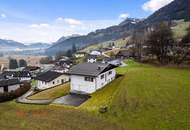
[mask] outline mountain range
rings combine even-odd
[[[168,21],[184,19],[184,20],[189,21],[190,19],[190,0],[174,0],[174,1],[162,8],[157,11],[147,18],[145,19],[141,19],[129,18],[124,21],[118,25],[106,28],[107,29],[100,29],[83,36],[78,36],[65,39],[59,40],[52,46],[45,51],[49,55],[53,55],[60,51],[65,51],[71,48],[74,43],[78,48],[81,48],[94,44],[107,41],[116,40],[120,38],[126,37],[131,35],[134,30],[146,28],[156,23],[163,21]]]
[[[121,38],[125,38],[132,35],[132,34],[135,30],[144,29],[145,29],[159,22],[164,21],[180,20],[183,19],[186,21],[190,21],[190,0],[174,0],[174,1],[162,8],[155,12],[147,18],[145,19],[132,18],[128,18],[122,22],[118,25],[109,27],[105,29],[100,29],[90,33],[86,35],[80,35],[76,34],[66,37],[64,36],[51,45],[46,43],[35,43],[28,45],[18,42],[12,40],[8,40],[0,39],[0,50],[3,51],[7,49],[8,47],[8,50],[17,49],[45,49],[47,55],[54,55],[59,52],[64,52],[72,48],[73,44],[75,44],[77,48],[84,48],[90,45],[91,45],[108,41],[113,41],[117,40]]]
[[[6,49],[7,48],[12,49],[10,48],[16,49],[14,48],[25,49],[30,48],[31,49],[33,48],[38,49],[36,48],[42,49],[46,49],[51,46],[49,45],[51,44],[43,43],[33,43],[29,45],[26,45],[22,43],[16,41],[10,40],[0,39],[0,49]]]

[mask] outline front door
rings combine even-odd
[[[62,84],[64,84],[64,79],[61,80]]]
[[[8,86],[5,86],[4,88],[4,92],[8,92]]]

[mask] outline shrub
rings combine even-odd
[[[21,96],[28,91],[31,87],[32,86],[28,83],[24,83],[24,84],[20,86],[21,87],[17,89],[17,90],[5,93],[0,93],[0,102],[10,101],[11,100]]]
[[[99,109],[99,113],[103,113],[102,114],[107,112],[108,111],[108,107],[106,106],[101,106]]]

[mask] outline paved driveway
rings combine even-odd
[[[22,96],[16,99],[16,101],[17,103],[28,104],[45,105],[51,104],[50,103],[54,100],[30,100],[26,98],[28,97],[34,93],[34,90],[32,89],[30,90]]]
[[[68,94],[68,95],[61,97],[57,99],[52,102],[54,104],[59,104],[64,105],[75,106],[75,107],[79,106],[90,98],[90,96],[86,95],[71,94]]]

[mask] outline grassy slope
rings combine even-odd
[[[103,129],[112,130],[119,130],[123,128],[146,130],[186,130],[190,129],[190,124],[189,126],[190,118],[190,83],[189,79],[190,75],[190,69],[181,69],[169,68],[155,67],[148,65],[137,64],[131,61],[130,61],[128,67],[118,68],[117,72],[126,75],[119,78],[109,85],[96,93],[92,94],[92,98],[78,108],[53,106],[44,106],[22,105],[11,102],[0,104],[0,124],[1,128],[11,128],[24,129],[35,128],[51,130],[57,129],[66,130],[75,130],[73,129],[82,130],[105,130]],[[98,110],[100,106],[109,106],[109,111],[105,114],[98,114]]]
[[[114,99],[111,108],[111,119],[115,115],[116,120],[127,126],[129,128],[135,129],[154,130],[185,130],[190,129],[190,95],[190,79],[189,81],[190,74],[190,69],[181,69],[161,68],[157,68],[149,66],[143,66],[139,67],[134,67],[129,69],[123,81],[120,82],[121,88],[117,90],[117,95]]]
[[[34,95],[30,97],[27,98],[29,99],[54,99],[65,95],[69,93],[70,89],[70,85],[68,82],[67,84],[61,85],[54,88],[43,91]]]
[[[112,42],[110,43],[114,42],[115,46],[118,47],[122,47],[126,45],[126,44],[129,39],[130,38],[126,38],[124,39],[119,39],[115,41],[106,41],[108,42],[99,43],[89,46],[82,50],[80,51],[84,51],[87,52],[91,50],[95,50],[98,49],[102,47],[108,47],[110,42]]]
[[[4,103],[0,104],[0,129],[3,130],[107,130],[105,129],[110,130],[120,129],[117,125],[109,122],[97,116],[92,115],[91,113],[85,112],[72,108],[68,108],[56,106],[47,106],[29,105],[25,105],[17,104],[14,102],[6,102],[8,103]]]

